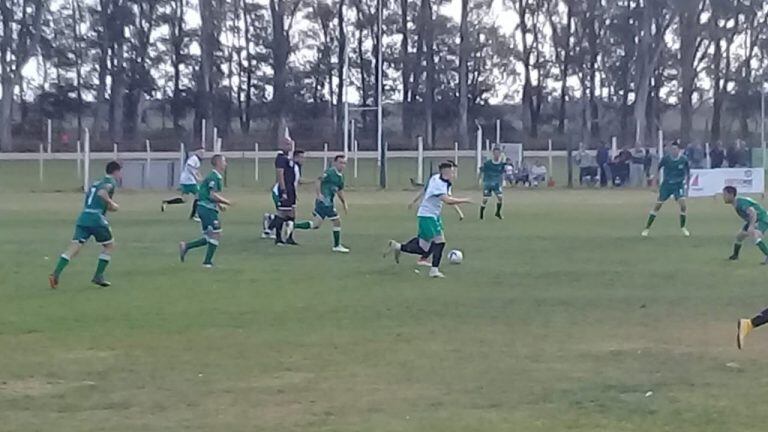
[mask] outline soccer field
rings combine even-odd
[[[734,345],[736,318],[751,316],[768,304],[767,275],[758,250],[746,242],[740,262],[728,262],[733,236],[742,225],[732,209],[713,199],[692,200],[689,205],[690,238],[682,238],[677,227],[677,210],[671,202],[661,211],[650,239],[639,238],[654,195],[649,191],[507,190],[506,220],[477,221],[477,207],[466,206],[467,219],[460,222],[451,210],[444,211],[449,249],[460,248],[466,257],[462,266],[444,265],[446,280],[432,280],[416,272],[411,256],[398,265],[380,255],[388,239],[406,240],[415,234],[415,217],[405,206],[414,194],[395,188],[387,192],[358,188],[349,191],[350,213],[343,220],[343,243],[353,250],[349,256],[331,254],[331,227],[296,234],[301,248],[277,248],[259,238],[261,215],[271,207],[265,186],[224,190],[238,204],[223,215],[223,239],[213,271],[201,268],[202,251],[191,252],[186,263],[178,263],[177,241],[198,237],[199,225],[187,221],[187,205],[159,212],[161,193],[118,191],[121,211],[110,216],[118,247],[107,273],[114,286],[104,289],[89,285],[99,249],[91,243],[65,271],[58,291],[48,289],[46,277],[69,240],[83,199],[79,193],[35,192],[5,171],[0,177],[10,182],[0,198],[0,431],[441,431],[748,431],[762,429],[768,414],[761,406],[768,361],[768,334],[757,330],[742,353]],[[298,213],[308,216],[313,194],[305,188]],[[453,193],[479,198],[479,191],[464,188]]]

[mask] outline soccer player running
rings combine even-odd
[[[346,166],[346,160],[343,155],[338,155],[334,157],[332,166],[325,171],[322,176],[317,179],[316,184],[316,190],[317,196],[315,202],[315,207],[313,213],[314,217],[312,221],[304,221],[296,222],[295,229],[319,229],[325,219],[331,220],[333,227],[333,243],[332,252],[347,253],[351,251],[341,244],[341,220],[334,203],[336,197],[338,197],[346,215],[348,211],[348,206],[346,198],[343,191],[344,187],[344,179],[343,172]]]
[[[442,224],[441,213],[444,203],[451,206],[472,202],[468,199],[462,198],[455,198],[451,196],[451,183],[455,174],[453,162],[444,162],[439,165],[439,173],[430,178],[424,192],[424,196],[417,213],[418,223],[418,235],[404,244],[390,240],[384,256],[393,253],[395,260],[398,264],[401,252],[418,255],[422,257],[432,257],[432,263],[429,276],[435,278],[441,278],[445,277],[439,269],[446,242]]]
[[[201,184],[199,193],[198,214],[201,221],[203,237],[190,242],[183,242],[179,243],[180,260],[184,262],[187,254],[190,250],[208,245],[203,263],[204,268],[212,268],[214,255],[219,245],[222,230],[219,215],[220,211],[226,210],[227,206],[231,206],[232,202],[224,197],[221,193],[223,189],[223,173],[228,165],[224,156],[217,154],[211,160],[213,169],[205,178]]]
[[[197,212],[198,201],[197,196],[199,190],[198,185],[202,178],[199,172],[203,155],[203,149],[201,148],[194,151],[188,158],[180,175],[180,187],[179,185],[180,196],[172,198],[162,201],[161,210],[163,213],[169,205],[185,204],[187,196],[193,196],[194,198],[189,218],[198,221]]]
[[[687,215],[686,197],[690,174],[690,167],[689,162],[686,157],[682,154],[677,143],[672,143],[669,150],[669,154],[664,156],[659,163],[659,173],[663,168],[663,180],[659,188],[658,200],[651,211],[648,217],[646,227],[641,234],[644,237],[649,236],[651,227],[655,220],[658,212],[661,208],[664,202],[673,196],[679,205],[680,211],[680,225],[681,231],[684,236],[689,237],[690,233],[686,227]]]
[[[483,190],[483,196],[482,203],[480,207],[480,220],[484,219],[484,215],[487,203],[491,196],[495,195],[497,200],[495,216],[499,219],[504,219],[501,212],[502,208],[503,191],[502,189],[504,172],[505,174],[506,163],[502,156],[501,148],[495,147],[492,152],[492,159],[485,161],[480,170],[479,176],[482,176]]]
[[[70,262],[79,252],[90,237],[94,237],[95,241],[102,245],[102,251],[99,256],[96,271],[92,279],[92,283],[106,288],[112,284],[104,278],[104,273],[111,260],[111,256],[115,246],[113,235],[106,217],[107,211],[116,212],[119,208],[118,204],[112,199],[118,184],[122,177],[121,166],[117,161],[110,161],[106,167],[106,176],[94,183],[86,193],[84,207],[76,222],[75,230],[71,245],[60,257],[54,271],[49,277],[50,288],[54,289],[58,287],[60,275]]]

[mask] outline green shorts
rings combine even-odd
[[[756,225],[756,229],[758,229],[761,233],[765,234],[768,229],[768,222],[762,221],[757,221]],[[743,233],[748,231],[749,223],[745,223],[745,224],[742,228]]]
[[[214,210],[206,206],[199,205],[197,210],[198,212],[198,216],[201,221],[202,231],[204,235],[210,232],[217,233],[222,231],[221,224],[219,218],[219,210]]]
[[[315,202],[315,207],[313,213],[315,216],[324,219],[334,220],[340,218],[334,206],[328,204],[321,200],[317,199]]]
[[[179,190],[182,195],[197,195],[199,191],[199,188],[197,184],[182,184],[179,186]]]
[[[76,225],[73,240],[81,244],[86,243],[92,236],[96,242],[100,244],[108,244],[113,242],[113,236],[110,228],[108,225],[88,226]]]
[[[418,216],[418,238],[426,242],[430,242],[439,237],[443,237],[443,230],[442,221],[440,217]]]
[[[685,198],[685,188],[683,183],[666,184],[662,183],[659,190],[659,194],[657,202],[663,202],[667,201],[670,197],[674,196],[675,200]]]
[[[502,188],[501,183],[495,182],[497,183],[483,183],[483,197],[491,197],[492,195],[501,196],[504,194]]]

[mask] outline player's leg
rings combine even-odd
[[[659,194],[657,201],[652,209],[649,213],[647,221],[646,226],[641,235],[645,237],[649,235],[650,229],[654,222],[663,204],[671,195],[668,190],[664,185],[660,185]]]
[[[503,201],[503,193],[502,189],[500,185],[498,185],[495,191],[496,199],[497,200],[495,216],[499,219],[503,219],[502,211]]]
[[[733,247],[733,253],[728,259],[734,261],[739,259],[740,251],[742,247],[743,241],[749,237],[747,230],[747,225],[737,233]]]
[[[737,345],[738,349],[742,349],[744,345],[744,341],[747,335],[754,329],[762,326],[768,323],[768,309],[765,309],[751,319],[739,319],[737,326],[738,329],[737,334]]]
[[[681,231],[685,237],[691,236],[688,230],[686,226],[687,220],[687,205],[685,197],[681,195],[683,194],[682,187],[679,193],[679,197],[676,192],[676,198],[680,209],[680,213],[679,218]]]
[[[207,268],[213,268],[213,258],[219,245],[221,237],[221,230],[220,228],[217,230],[210,230],[206,237],[207,246],[206,253],[203,263],[203,266]]]
[[[764,255],[765,257],[763,264],[768,264],[768,245],[765,244],[763,237],[763,233],[766,227],[762,223],[758,223],[754,230],[750,234],[756,245]]]
[[[485,185],[483,187],[483,196],[480,208],[480,219],[483,220],[485,211],[488,201],[491,196],[491,192],[490,188]]]
[[[106,280],[104,276],[104,272],[111,261],[111,257],[115,247],[115,243],[110,229],[107,225],[106,227],[99,227],[94,229],[94,237],[96,241],[102,245],[102,251],[98,257],[97,268],[91,281],[95,284],[103,287],[107,287],[112,284]]]
[[[60,276],[71,260],[75,258],[81,249],[83,244],[87,241],[87,237],[83,237],[83,233],[79,232],[79,227],[76,227],[75,235],[72,241],[68,247],[60,256],[54,269],[53,273],[49,275],[49,282],[52,289],[58,288],[58,283]]]
[[[284,229],[283,236],[286,240],[286,244],[298,246],[298,243],[294,240],[293,236],[295,229],[296,214],[296,210],[295,205],[289,214],[289,216],[284,225]]]
[[[110,262],[115,246],[114,241],[110,241],[102,244],[102,251],[99,256],[96,270],[92,279],[92,282],[97,285],[104,287],[108,287],[112,284],[106,280],[104,276],[105,271]]]
[[[186,242],[181,242],[179,245],[180,261],[184,263],[186,255],[189,251],[198,248],[208,245],[208,241],[207,237],[208,233],[214,226],[214,221],[217,220],[215,213],[215,211],[206,207],[199,207],[198,213],[201,220],[201,224],[203,236],[192,241]]]
[[[433,235],[431,240],[430,253],[432,257],[432,265],[429,274],[430,277],[437,278],[443,278],[444,276],[439,270],[446,242],[441,219],[437,217],[434,221]]]
[[[198,212],[198,205],[199,201],[196,194],[195,193],[193,202],[192,203],[190,211],[189,219],[199,221]]]
[[[337,215],[330,219],[332,223],[333,227],[333,246],[332,250],[335,252],[344,253],[348,253],[351,251],[340,243],[342,227],[341,226],[341,218]]]

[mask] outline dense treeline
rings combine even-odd
[[[359,106],[376,106],[378,80],[383,80],[387,141],[402,145],[422,134],[428,147],[458,141],[464,148],[472,144],[476,123],[489,128],[496,117],[504,118],[505,133],[530,142],[558,136],[590,143],[615,134],[625,143],[651,144],[660,127],[685,142],[754,138],[759,128],[761,86],[768,76],[768,0],[159,0],[0,0],[0,57],[1,63],[0,150],[18,150],[25,138],[41,137],[45,119],[53,119],[57,128],[75,133],[89,126],[95,143],[137,143],[153,134],[175,141],[199,138],[202,118],[231,141],[257,139],[270,143],[285,123],[309,140],[341,141],[344,97]],[[355,114],[362,138],[372,136],[378,118],[371,112]],[[383,37],[379,41],[377,25],[378,1],[383,1]],[[378,76],[377,51],[383,49],[383,76]],[[348,92],[339,83],[349,80]]]

